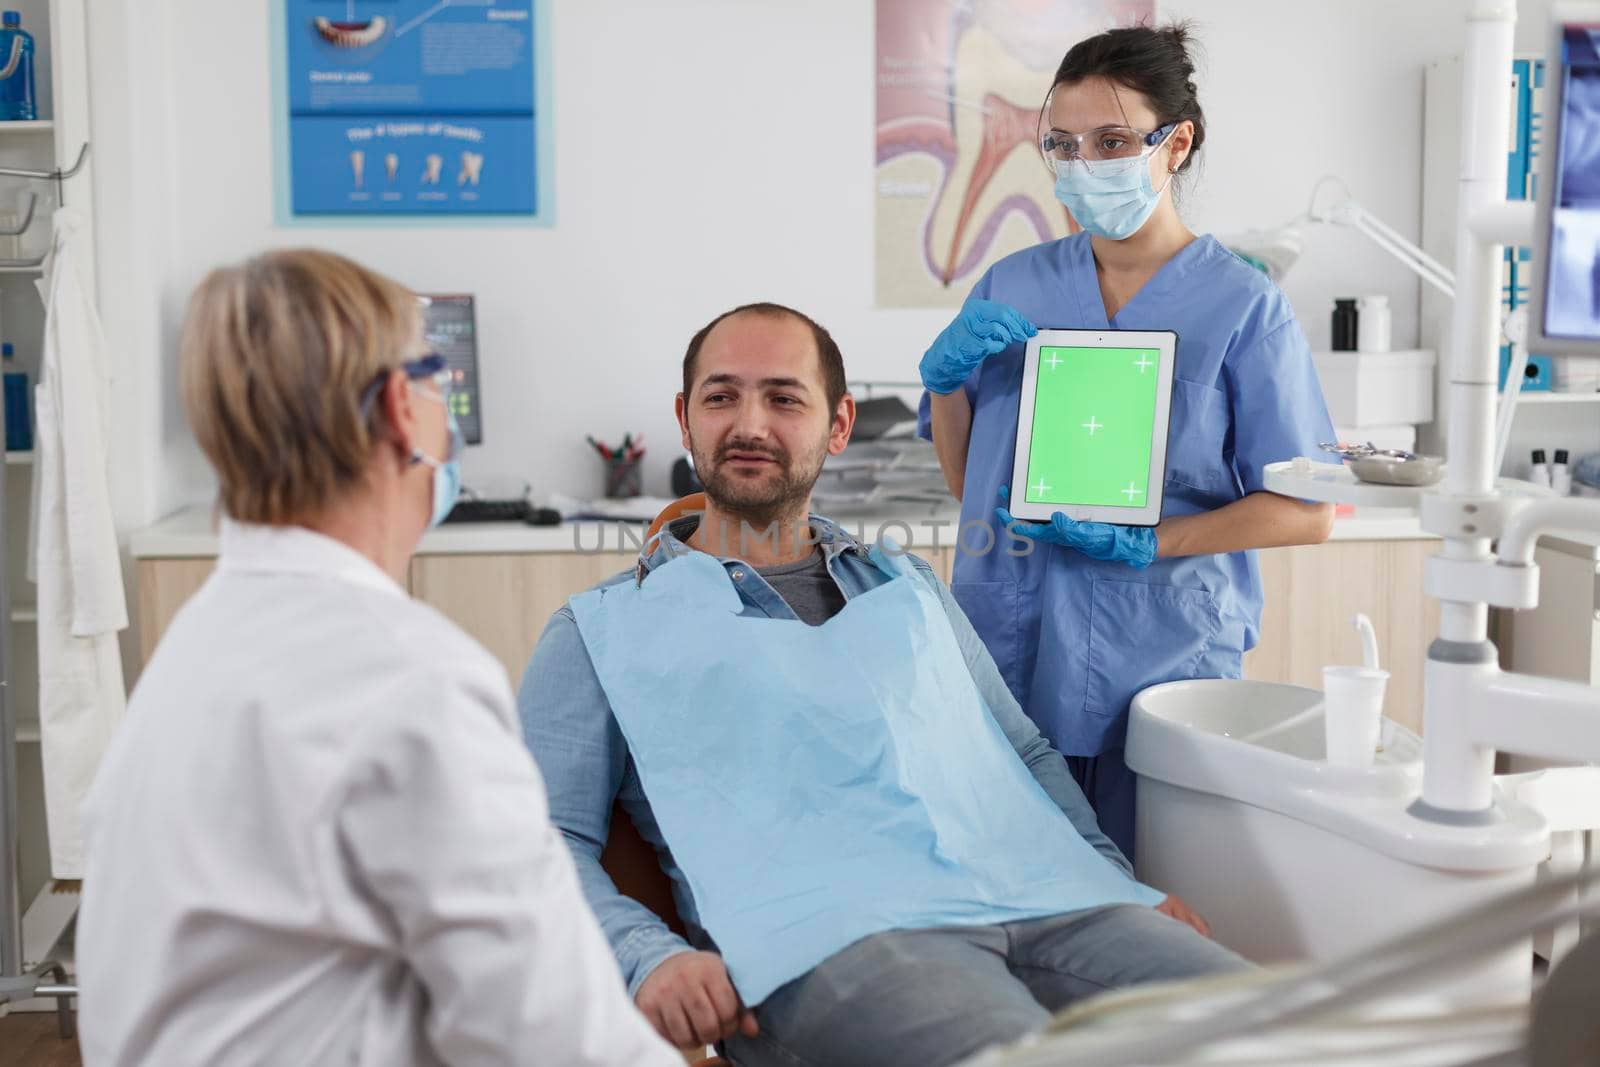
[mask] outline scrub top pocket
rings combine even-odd
[[[1199,676],[1202,659],[1211,650],[1220,628],[1220,614],[1212,594],[1203,589],[1096,578],[1092,586],[1087,657],[1087,688],[1083,707],[1088,714],[1113,718],[1125,713],[1134,694],[1151,685]]]
[[[1230,416],[1227,398],[1220,390],[1180,378],[1175,378],[1166,467],[1166,480],[1192,490],[1211,500],[1213,507],[1238,499],[1240,495],[1232,470],[1225,457],[1225,448],[1232,447],[1229,438]]]
[[[1002,678],[1013,694],[1021,694],[1021,625],[1018,582],[1011,580],[955,581],[950,586],[952,594],[985,644],[1001,672]]]

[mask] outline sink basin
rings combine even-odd
[[[1290,685],[1238,680],[1188,680],[1151,687],[1132,701],[1125,761],[1137,774],[1136,870],[1142,882],[1182,897],[1208,919],[1219,941],[1262,963],[1342,956],[1530,882],[1549,849],[1549,831],[1541,815],[1507,795],[1498,795],[1492,820],[1471,826],[1420,819],[1411,812],[1422,782],[1422,743],[1415,733],[1385,718],[1373,766],[1357,770],[1325,762],[1322,717],[1312,712],[1323,701],[1321,691]],[[1495,958],[1477,976],[1487,989],[1528,982],[1531,941]]]
[[[1196,781],[1196,766],[1183,766],[1196,758],[1209,765],[1220,760],[1233,765],[1233,773],[1251,777],[1269,776],[1276,787],[1348,790],[1366,794],[1414,793],[1421,783],[1422,741],[1415,733],[1387,718],[1382,721],[1379,750],[1372,768],[1360,770],[1326,764],[1323,716],[1302,714],[1322,705],[1322,692],[1293,685],[1241,680],[1202,679],[1168,683],[1144,691],[1135,698],[1128,745],[1130,766],[1136,757],[1154,774],[1168,780]],[[1194,738],[1207,738],[1197,751]]]

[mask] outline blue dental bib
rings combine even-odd
[[[1119,903],[1154,905],[1164,895],[1132,880],[1089,846],[1031,775],[982,701],[941,603],[907,557],[878,546],[870,556],[891,580],[852,599],[824,625],[741,616],[741,599],[718,559],[697,551],[659,566],[641,583],[629,581],[573,597],[570,605],[663,835],[744,1001],[751,1006],[858,939],[884,930],[1009,922]]]

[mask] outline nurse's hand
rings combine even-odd
[[[920,361],[921,382],[932,393],[943,395],[955,392],[983,360],[1002,351],[1012,344],[1025,341],[1037,334],[1037,328],[1019,312],[1005,304],[981,299],[969,299],[952,322],[937,338]]]
[[[1098,560],[1121,562],[1138,569],[1148,567],[1157,556],[1158,544],[1154,528],[1121,526],[1102,523],[1077,521],[1057,511],[1048,523],[1029,523],[1014,519],[1005,505],[1008,501],[1008,487],[1000,486],[999,493],[1001,504],[994,510],[997,520],[1014,534],[1039,542],[1061,545]]]
[[[1208,923],[1184,901],[1175,895],[1170,895],[1156,906],[1155,910],[1188,925],[1207,938],[1211,938],[1211,930]]]
[[[648,975],[635,996],[636,1006],[661,1036],[680,1048],[710,1045],[740,1032],[753,1039],[759,1032],[754,1012],[742,1006],[720,954],[705,952],[685,952],[670,956]]]

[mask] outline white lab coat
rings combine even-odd
[[[85,1065],[541,1064],[683,1066],[633,1007],[559,835],[550,822],[542,780],[519,736],[505,671],[486,651],[349,547],[305,529],[223,523],[220,567],[175,618],[134,691],[128,716],[86,805],[89,858],[76,936]]]
[[[82,273],[87,263],[79,244],[88,239],[77,212],[64,207],[54,215],[52,247],[39,288],[47,309],[39,381],[35,390],[37,460],[30,537],[30,574],[38,583],[39,706],[47,823],[52,874],[59,879],[83,878],[83,847],[80,807],[125,709],[125,685],[116,633],[128,625],[117,538],[113,522],[109,480],[110,378],[105,340]]]

